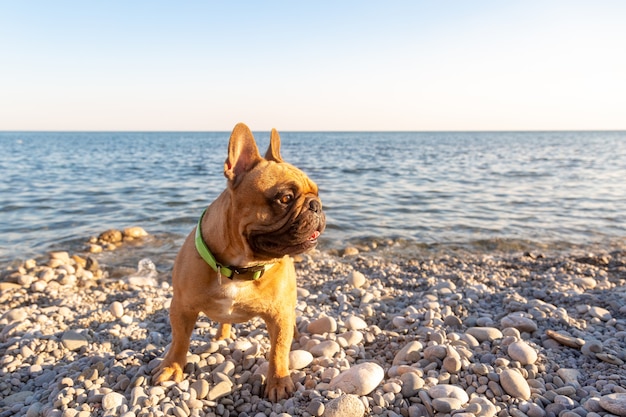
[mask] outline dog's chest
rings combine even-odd
[[[246,289],[240,287],[234,283],[229,282],[221,285],[213,291],[205,305],[205,314],[212,319],[219,322],[239,322],[248,320],[252,317],[245,304],[240,301],[246,298]]]

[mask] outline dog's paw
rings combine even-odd
[[[183,370],[181,366],[177,363],[166,364],[166,362],[162,362],[158,367],[153,370],[153,376],[152,380],[154,385],[155,385],[171,380],[177,382],[181,382],[183,378]]]
[[[265,395],[271,402],[276,403],[281,400],[289,398],[295,390],[294,384],[290,376],[287,376],[279,378],[272,378],[267,381],[265,388]]]

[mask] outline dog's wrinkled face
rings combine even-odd
[[[316,246],[318,238],[325,227],[325,217],[318,194],[317,186],[301,171],[286,163],[272,162],[259,163],[247,176],[240,185],[242,192],[237,194],[242,196],[239,206],[242,212],[240,229],[253,253],[258,257],[273,258],[302,253]]]
[[[247,246],[256,259],[270,259],[303,253],[315,247],[318,238],[325,228],[325,216],[322,210],[322,204],[319,198],[317,185],[296,167],[283,161],[279,152],[280,143],[277,131],[272,131],[271,143],[265,157],[255,157],[236,175],[229,175],[229,170],[234,171],[234,162],[227,159],[225,175],[231,179],[229,184],[234,212],[232,218],[238,219],[238,231],[245,240]]]

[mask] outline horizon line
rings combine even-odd
[[[619,129],[476,129],[464,130],[460,129],[442,130],[387,130],[383,129],[367,130],[354,130],[350,129],[332,130],[284,130],[276,129],[280,132],[289,133],[508,133],[519,132],[519,133],[548,132],[626,132],[626,127]],[[66,129],[16,130],[6,130],[0,129],[0,133],[224,133],[230,133],[233,129],[224,130],[220,129],[212,130],[146,130],[142,129],[124,130],[100,130]],[[270,132],[272,129],[249,129],[254,132]]]

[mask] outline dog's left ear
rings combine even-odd
[[[262,160],[252,133],[248,127],[244,123],[239,123],[234,128],[230,138],[227,158],[224,165],[224,176],[236,184],[241,175],[253,169],[256,164]]]
[[[272,129],[270,139],[270,143],[267,151],[265,155],[265,159],[271,161],[279,162],[283,162],[282,158],[280,154],[280,137],[276,129]]]

